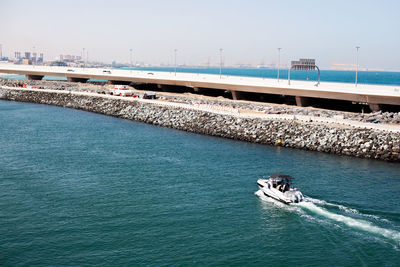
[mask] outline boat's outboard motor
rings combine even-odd
[[[288,196],[292,203],[298,203],[302,201],[303,201],[304,198],[301,192],[297,190],[290,190],[292,191],[287,191],[285,194]]]

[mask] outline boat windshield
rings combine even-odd
[[[295,179],[294,178],[290,176],[281,174],[274,174],[270,176],[270,181],[272,181],[273,186],[277,188],[277,189],[281,189],[284,191],[288,191],[291,186],[291,180]]]
[[[270,177],[270,178],[275,179],[280,179],[289,180],[293,180],[294,178],[288,175],[282,174],[272,174]]]

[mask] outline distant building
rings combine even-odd
[[[22,64],[25,65],[32,65],[32,60],[30,59],[22,59]]]
[[[21,52],[15,51],[14,53],[15,61],[13,61],[17,64],[29,64],[29,65],[33,63],[43,63],[44,61],[43,57],[43,53],[40,53],[38,58],[38,53],[34,52],[24,52],[24,57],[22,57]],[[24,61],[22,60],[27,59]],[[26,61],[27,60],[29,61]]]
[[[37,60],[38,63],[43,63],[44,62],[43,53],[40,53],[39,58]]]
[[[34,52],[33,51],[32,56],[31,58],[33,63],[36,63],[37,61],[37,54],[38,53]]]
[[[49,65],[52,66],[68,66],[65,62],[61,61],[56,61],[54,62],[53,62]]]
[[[65,62],[74,62],[79,61],[81,60],[81,56],[71,55],[60,55],[59,57],[60,61]]]

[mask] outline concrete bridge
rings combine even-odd
[[[380,110],[381,105],[395,105],[400,106],[400,86],[372,85],[360,84],[356,87],[354,84],[342,83],[322,82],[319,86],[315,86],[315,82],[309,81],[300,81],[292,80],[290,86],[286,80],[281,80],[261,78],[234,76],[222,76],[210,74],[176,73],[170,72],[166,72],[94,68],[82,68],[39,66],[7,64],[0,64],[0,73],[13,74],[21,74],[32,80],[39,80],[46,76],[52,76],[65,77],[68,81],[75,82],[85,82],[89,79],[98,79],[107,80],[113,83],[132,82],[140,83],[155,84],[160,88],[164,86],[180,86],[193,88],[197,92],[204,88],[218,90],[228,90],[232,92],[233,99],[240,99],[241,93],[245,92],[280,95],[295,96],[297,106],[306,106],[313,98],[317,98],[348,101],[368,104],[373,111]]]

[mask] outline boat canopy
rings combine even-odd
[[[269,177],[273,179],[277,179],[281,180],[279,179],[290,181],[288,180],[293,180],[294,178],[288,175],[282,174],[273,174]]]

